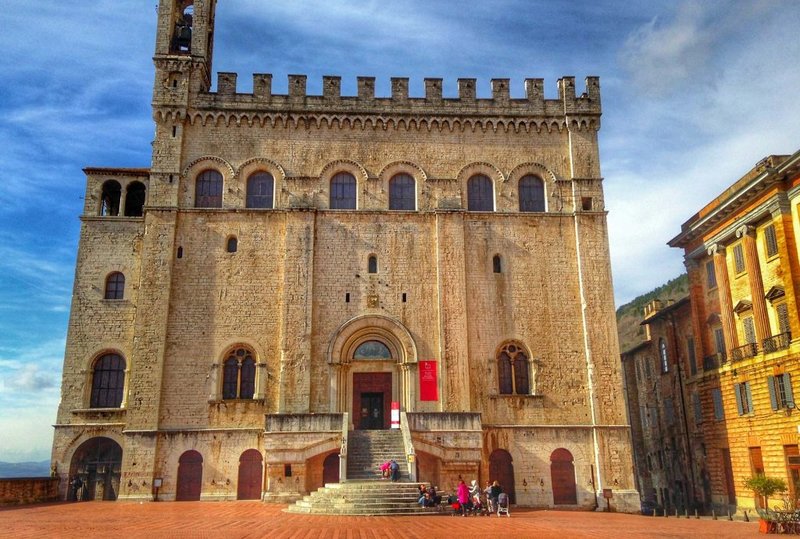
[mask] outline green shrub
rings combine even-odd
[[[763,508],[767,507],[769,497],[779,493],[784,493],[787,489],[787,484],[782,478],[769,477],[762,474],[759,474],[749,478],[744,481],[744,486],[752,491],[761,499],[763,499]]]

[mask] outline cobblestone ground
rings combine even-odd
[[[556,537],[561,539],[587,537],[605,538],[626,537],[737,538],[758,536],[758,523],[721,520],[653,517],[619,514],[512,509],[512,517],[456,517],[445,515],[406,517],[348,517],[295,515],[282,512],[283,505],[263,504],[259,502],[231,502],[131,503],[88,502],[32,505],[24,507],[0,509],[0,536],[19,538],[117,537],[126,538],[292,538],[372,539],[379,538],[459,539],[475,537],[503,539],[509,538]]]

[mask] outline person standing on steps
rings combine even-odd
[[[390,462],[390,470],[391,480],[392,482],[396,482],[399,478],[399,464],[395,461],[397,460],[392,459]]]

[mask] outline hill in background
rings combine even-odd
[[[44,477],[50,477],[50,460],[36,462],[24,462],[16,463],[0,462],[0,478]]]
[[[630,302],[619,307],[616,312],[619,339],[620,343],[620,351],[624,352],[643,342],[645,338],[644,328],[640,324],[643,318],[643,312],[644,306],[654,299],[660,299],[666,304],[668,300],[678,300],[688,295],[688,275],[684,273],[652,291],[637,297]]]

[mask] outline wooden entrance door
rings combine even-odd
[[[383,412],[384,402],[384,397],[383,393],[361,393],[361,407],[362,413],[360,429],[382,429],[384,425],[384,416]],[[366,415],[362,412],[366,410]]]
[[[490,454],[489,465],[489,479],[492,481],[498,481],[503,491],[508,494],[510,503],[516,503],[515,497],[514,474],[512,461],[512,457],[508,451],[501,449],[497,449]]]
[[[179,459],[177,486],[176,501],[200,501],[202,481],[202,466],[203,460],[202,456],[198,451],[190,450],[183,453]]]
[[[258,450],[251,449],[242,453],[239,462],[238,482],[237,491],[237,499],[244,500],[259,500],[261,497],[261,490],[263,470],[262,465],[262,457]]]
[[[358,372],[353,374],[353,415],[355,427],[359,429],[389,429],[390,408],[392,392],[392,372]]]
[[[551,455],[551,480],[552,484],[554,505],[577,505],[577,491],[573,458],[570,452],[565,449],[561,448],[554,451]]]
[[[737,505],[733,472],[730,454],[730,450],[724,447],[721,451],[723,470],[726,484],[726,488],[728,499],[728,505]]]
[[[340,459],[338,453],[330,453],[325,459],[323,463],[323,484],[334,483],[340,483],[339,468]]]

